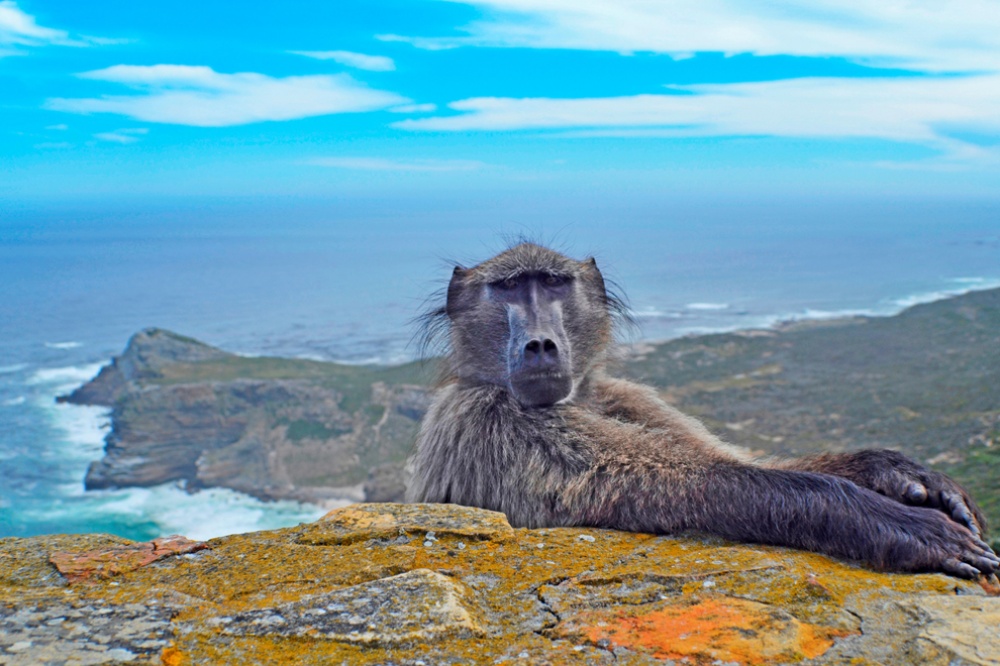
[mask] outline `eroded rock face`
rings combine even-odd
[[[90,465],[84,482],[88,490],[179,482],[190,490],[222,486],[264,499],[292,499],[323,504],[329,500],[358,500],[365,494],[374,501],[401,500],[404,488],[402,469],[429,399],[427,388],[398,381],[411,375],[409,368],[363,368],[296,359],[244,358],[162,329],[148,329],[133,336],[124,352],[102,368],[98,376],[60,401],[111,407],[112,428],[106,440],[105,455]]]
[[[326,639],[355,644],[388,646],[441,641],[445,637],[460,638],[483,634],[482,630],[471,615],[465,586],[444,575],[425,569],[416,569],[402,574],[329,592],[272,608],[242,612],[231,618],[215,618],[225,634],[237,636],[267,636],[280,637],[295,636]]]
[[[727,543],[714,539],[658,536],[589,529],[512,529],[501,514],[454,505],[349,505],[308,526],[213,539],[206,548],[116,569],[111,577],[68,583],[50,563],[53,553],[145,552],[147,546],[103,536],[63,536],[0,540],[0,663],[327,664],[460,664],[514,662],[533,664],[706,664],[857,663],[1000,664],[1000,598],[987,596],[980,585],[938,575],[888,575],[871,572],[812,553]]]

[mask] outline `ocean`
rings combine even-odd
[[[163,327],[242,354],[291,356],[356,363],[399,363],[415,356],[413,319],[445,284],[453,262],[475,263],[522,235],[578,256],[596,255],[600,268],[625,292],[639,326],[630,340],[659,340],[689,334],[771,326],[781,321],[860,314],[890,315],[908,306],[974,290],[1000,286],[1000,202],[805,201],[624,203],[606,207],[560,202],[491,202],[487,205],[425,202],[260,202],[193,205],[43,206],[0,213],[0,537],[101,531],[141,540],[177,532],[197,539],[289,525],[317,518],[323,510],[291,502],[264,502],[224,489],[189,494],[175,485],[85,492],[82,481],[89,462],[100,458],[109,418],[106,409],[55,404],[55,399],[89,379],[142,327]]]

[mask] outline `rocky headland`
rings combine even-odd
[[[133,335],[123,354],[115,358],[91,381],[59,401],[111,407],[111,431],[107,437],[104,457],[90,466],[84,483],[88,489],[181,483],[192,492],[205,487],[226,487],[264,499],[291,499],[319,503],[332,499],[369,497],[373,502],[400,498],[403,489],[401,471],[428,400],[426,378],[432,370],[419,363],[390,368],[362,367],[295,359],[243,357],[164,330],[148,329]]]
[[[615,371],[657,387],[668,401],[703,419],[722,438],[758,452],[786,455],[876,447],[895,448],[952,475],[969,487],[994,526],[1000,526],[1000,299],[1000,290],[988,290],[912,307],[893,317],[862,317],[791,324],[773,329],[687,337],[657,344],[638,344]],[[227,487],[265,499],[288,498],[320,503],[331,498],[364,498],[368,501],[399,501],[403,490],[403,465],[410,452],[436,369],[434,361],[391,367],[354,366],[297,359],[237,356],[165,330],[150,329],[134,335],[125,349],[90,382],[62,399],[68,402],[110,406],[112,427],[103,458],[91,466],[86,479],[88,489],[179,482],[192,491],[213,486]]]
[[[502,514],[451,505],[382,504],[353,505],[334,511],[315,523],[275,531],[229,536],[198,544],[176,536],[139,544],[105,534],[0,539],[0,663],[15,666],[42,664],[325,664],[422,666],[452,664],[902,664],[951,665],[1000,663],[1000,600],[991,586],[937,575],[879,574],[812,553],[769,547],[740,545],[689,535],[661,536],[592,529],[512,529]]]

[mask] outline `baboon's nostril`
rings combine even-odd
[[[524,351],[524,360],[532,364],[540,363],[547,364],[558,363],[559,358],[558,347],[554,340],[547,338],[536,338],[525,344]]]

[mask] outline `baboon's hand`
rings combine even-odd
[[[990,576],[1000,571],[1000,559],[985,542],[964,527],[949,519],[937,511],[918,509],[915,516],[911,515],[894,533],[895,542],[888,545],[885,555],[901,569],[911,571],[938,571],[962,578],[973,579],[981,575]]]
[[[978,538],[982,538],[985,521],[979,509],[966,491],[948,476],[929,469],[897,452],[883,450],[862,452],[855,455],[852,463],[858,467],[851,476],[854,482],[904,504],[933,508],[945,513],[954,521],[964,526]]]

